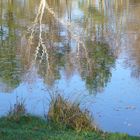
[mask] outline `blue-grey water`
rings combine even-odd
[[[47,0],[47,4],[44,0],[1,0],[0,3],[0,116],[6,115],[11,106],[16,103],[16,100],[25,100],[25,104],[28,111],[29,112],[36,115],[42,116],[48,111],[50,99],[50,94],[60,93],[64,98],[69,99],[70,102],[79,102],[81,109],[88,109],[92,115],[97,126],[105,131],[127,133],[131,135],[140,135],[140,54],[140,1],[138,0],[83,0]]]

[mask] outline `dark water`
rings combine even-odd
[[[48,90],[60,92],[64,97],[69,99],[72,102],[80,102],[82,110],[84,107],[90,111],[97,125],[105,131],[120,132],[127,133],[133,135],[140,135],[140,54],[140,0],[64,0],[47,0],[47,4],[44,0],[1,0],[0,3],[0,115],[5,115],[11,106],[15,103],[16,99],[25,99],[27,108],[29,112],[38,115],[43,115],[48,109],[49,97]]]

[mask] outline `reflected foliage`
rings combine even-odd
[[[85,43],[88,49],[88,54],[90,62],[88,67],[87,65],[86,67],[87,63],[87,62],[82,59],[80,61],[81,66],[82,70],[81,75],[82,77],[86,82],[87,87],[91,93],[95,93],[103,90],[103,89],[107,84],[109,80],[111,77],[111,69],[114,65],[115,61],[115,58],[108,45],[108,44],[101,42],[95,42],[89,41]]]
[[[3,46],[4,47],[0,47],[0,79],[5,83],[6,83],[8,87],[14,88],[18,86],[20,82],[20,76],[21,72],[20,71],[21,69],[20,64],[18,60],[18,58],[16,58],[16,49],[13,43],[16,43],[14,42],[12,37],[8,37],[6,41],[8,40],[8,43],[4,41],[2,42]]]
[[[79,7],[81,10],[82,12],[83,10],[84,15],[87,19],[88,21],[89,19],[89,23],[99,24],[101,23],[105,23],[106,18],[104,14],[103,7],[101,6],[103,6],[101,2],[99,0],[99,8],[96,6],[95,1],[91,0],[88,1],[88,2],[84,0],[79,0]]]
[[[115,39],[121,36],[114,31],[119,30],[120,24],[123,20],[119,20],[118,24],[114,25],[115,19],[112,23],[107,15],[114,6],[118,9],[124,5],[126,5],[128,1],[124,2],[118,2],[115,0],[112,1],[107,4],[105,0],[99,1],[98,7],[94,0],[85,1],[83,0],[76,1],[66,0],[62,1],[58,0],[41,0],[35,3],[31,0],[23,2],[15,1],[2,2],[1,5],[5,11],[1,16],[1,22],[3,22],[0,32],[1,40],[0,57],[2,64],[0,67],[1,69],[1,79],[5,79],[6,84],[6,80],[15,85],[12,87],[16,87],[21,81],[20,77],[25,73],[32,70],[32,66],[35,64],[38,74],[43,78],[45,83],[50,86],[54,86],[57,80],[61,80],[62,76],[66,75],[66,78],[71,78],[76,70],[81,77],[90,93],[96,93],[102,91],[109,81],[111,77],[111,70],[114,66],[116,57],[118,56],[115,51],[115,46],[112,42],[116,41]],[[76,8],[81,12],[78,18],[73,12]],[[25,28],[29,32],[27,33],[25,32]],[[111,15],[115,15],[115,13],[111,13]],[[7,18],[3,20],[3,16]],[[23,14],[25,10],[27,13]],[[110,21],[111,25],[108,25]],[[112,25],[114,29],[111,28]]]
[[[86,28],[84,23],[77,26],[80,29],[85,30],[81,37],[72,30],[74,29],[70,27],[72,22],[69,23],[70,26],[65,25],[65,23],[60,20],[51,9],[48,8],[42,12],[47,13],[47,18],[43,18],[37,15],[36,22],[39,21],[35,25],[33,29],[35,34],[33,36],[35,40],[39,40],[35,43],[34,48],[36,49],[36,53],[38,72],[44,79],[44,80],[48,85],[53,86],[57,80],[61,79],[61,74],[64,73],[68,76],[66,77],[71,77],[75,70],[76,71],[77,69],[82,78],[85,82],[87,87],[91,93],[95,93],[101,91],[105,87],[111,76],[111,69],[115,61],[115,57],[111,50],[110,46],[102,41],[95,40],[93,41],[89,38],[84,36],[89,36],[97,38],[96,35],[95,29],[91,30],[89,34],[88,30],[91,29],[94,26],[86,25]],[[61,4],[55,5],[53,5],[55,2],[51,5],[50,0],[47,4],[55,9],[60,5],[64,7],[66,3]],[[56,13],[62,16],[64,15],[60,12],[64,10],[60,9],[62,10]],[[102,33],[101,36],[97,35],[98,39],[104,37]],[[89,20],[90,18],[84,14],[85,19]],[[53,16],[49,16],[52,14],[53,12]],[[42,14],[40,13],[37,14],[40,15]],[[39,30],[35,29],[39,28]],[[43,10],[43,3],[42,8]]]
[[[9,0],[6,2],[2,0],[0,3],[1,9],[0,15],[1,19],[0,34],[0,74],[1,80],[9,86],[14,88],[21,82],[20,78],[23,72],[25,73],[31,68],[35,61],[39,76],[40,75],[44,78],[44,82],[48,85],[52,86],[65,74],[68,79],[78,70],[79,74],[82,78],[90,92],[97,92],[102,91],[110,79],[111,75],[111,69],[114,65],[115,59],[118,55],[115,51],[114,43],[119,44],[120,34],[124,29],[123,22],[123,13],[127,11],[129,3],[132,4],[140,3],[136,0],[128,1],[130,0],[122,1],[113,0],[110,2],[106,3],[106,0],[98,1],[98,4],[91,0],[88,1],[80,0],[75,3],[81,13],[79,17],[75,17],[75,13],[73,13],[73,5],[74,1],[66,0],[62,1],[58,0],[46,0],[47,3],[50,8],[44,10],[42,18],[40,11],[37,12],[39,4],[45,2],[44,0],[40,0],[35,4],[32,0],[26,1],[24,3],[17,1],[19,0],[13,1]],[[138,55],[139,35],[135,36],[131,35],[130,39],[136,41],[129,43],[136,49],[127,55],[134,61],[129,61],[131,64],[127,62],[132,68],[132,76],[139,77],[139,59]],[[25,34],[25,30],[26,24],[31,25],[34,19],[34,17],[39,13],[39,18],[35,24],[32,39],[30,37],[30,29],[28,34]],[[139,28],[138,26],[132,26],[128,18],[128,23],[126,27],[127,31],[136,31],[136,27]],[[139,11],[137,7],[130,12],[135,15],[134,19],[138,22]],[[115,18],[110,21],[110,17],[107,15],[114,15]],[[20,50],[17,46],[21,46]],[[23,14],[25,10],[27,13]],[[114,8],[113,12],[110,11]],[[111,28],[112,25],[114,29]]]
[[[14,15],[13,10],[13,1],[11,1],[7,6],[7,10],[4,11],[4,13],[1,6],[1,19],[0,21],[2,21],[2,17],[5,16],[5,20],[3,20],[3,23],[0,28],[1,28],[0,37],[0,80],[6,84],[8,89],[12,89],[18,86],[21,80],[20,78],[21,74],[21,67],[20,62],[17,55],[17,46],[16,48],[17,40],[17,27],[15,23]],[[2,4],[1,5],[2,7]]]

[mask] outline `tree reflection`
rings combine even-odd
[[[5,14],[6,16],[5,23],[1,25],[1,31],[4,33],[1,35],[0,44],[0,77],[1,81],[7,84],[8,89],[14,88],[18,86],[20,82],[20,73],[21,75],[20,68],[20,63],[16,55],[16,46],[15,46],[17,38],[16,39],[17,32],[16,34],[16,30],[13,11],[12,6],[13,8],[13,1],[8,1],[7,13],[6,11],[6,13],[3,13],[2,6],[2,2],[1,5],[1,22],[4,15]]]
[[[113,67],[115,60],[114,56],[109,47],[108,44],[101,42],[95,42],[89,41],[85,43],[88,49],[89,65],[88,67],[87,65],[87,61],[83,58],[80,59],[80,70],[81,76],[86,82],[87,88],[91,91],[89,92],[94,93],[102,91],[104,87],[105,87],[109,80],[111,76],[111,68]]]
[[[111,72],[110,71],[115,61],[114,55],[109,45],[103,41],[99,41],[104,37],[98,35],[94,29],[89,32],[88,33],[89,29],[92,29],[91,22],[84,21],[84,22],[78,25],[69,20],[65,21],[59,17],[64,15],[61,13],[62,9],[56,15],[55,11],[50,8],[56,9],[55,6],[59,6],[59,4],[54,6],[54,0],[51,6],[50,0],[48,3],[44,0],[41,0],[37,15],[35,19],[34,24],[29,29],[31,33],[28,42],[34,42],[36,64],[38,68],[38,72],[44,79],[44,80],[48,85],[53,86],[56,80],[59,80],[61,77],[61,72],[63,71],[69,77],[77,70],[86,84],[88,89],[92,92],[99,92],[105,87],[111,76]],[[63,2],[63,7],[65,10],[67,6],[72,7]],[[76,28],[79,29],[79,33],[75,31]],[[44,16],[44,12],[47,17],[43,18]],[[75,25],[75,28],[72,26]]]
[[[79,6],[83,15],[77,19],[72,18],[72,7],[73,1],[69,0],[62,0],[64,1],[56,0],[41,0],[36,4],[31,0],[25,2],[27,5],[25,9],[23,9],[28,11],[25,15],[19,10],[24,8],[22,4],[14,11],[13,6],[19,1],[9,1],[9,12],[8,12],[5,20],[8,27],[8,34],[5,38],[5,40],[1,40],[2,46],[0,49],[0,61],[4,62],[0,67],[1,79],[6,79],[10,83],[15,86],[7,85],[14,88],[21,82],[21,76],[28,71],[32,71],[33,66],[36,66],[37,71],[39,75],[43,78],[45,83],[50,86],[53,87],[53,86],[57,80],[61,79],[62,74],[65,74],[69,79],[77,71],[85,83],[88,90],[92,93],[100,92],[105,87],[109,80],[111,76],[111,68],[113,67],[115,60],[115,54],[113,53],[114,49],[112,49],[105,38],[107,33],[108,33],[105,29],[104,23],[106,18],[98,9],[94,9],[94,7],[86,8],[90,5],[85,5],[85,3],[80,3],[76,6]],[[27,33],[23,32],[25,27],[26,22],[30,25]],[[33,15],[37,15],[36,16],[32,24]],[[87,13],[85,9],[89,9]],[[29,6],[33,7],[30,10]],[[6,53],[7,49],[9,53]],[[30,76],[27,78],[31,78]]]
[[[130,68],[131,70],[131,76],[135,78],[140,79],[140,54],[139,56],[140,50],[140,20],[139,16],[140,10],[140,6],[139,8],[140,1],[136,0],[131,0],[130,3],[130,4],[134,6],[130,6],[128,10],[131,11],[131,16],[127,17],[127,23],[125,33],[124,35],[128,37],[127,38],[125,45],[126,45],[125,49],[127,53],[126,56],[125,62],[125,66]],[[136,6],[135,7],[135,8],[132,7]]]

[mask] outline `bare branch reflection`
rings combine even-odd
[[[80,75],[85,82],[88,88],[92,92],[97,92],[101,91],[108,81],[111,76],[111,72],[110,71],[113,66],[115,58],[112,50],[111,52],[111,47],[104,41],[100,41],[100,38],[103,38],[103,34],[97,39],[95,30],[90,31],[91,34],[89,35],[89,29],[92,29],[94,23],[87,22],[85,17],[81,24],[77,24],[70,20],[63,20],[65,19],[58,16],[59,15],[63,15],[58,13],[56,14],[54,10],[50,7],[46,0],[41,0],[40,3],[37,14],[32,26],[29,29],[30,35],[28,41],[28,49],[31,49],[32,47],[35,48],[35,57],[32,63],[36,63],[38,69],[38,73],[43,76],[44,80],[48,85],[53,86],[57,80],[61,78],[61,72],[65,73],[68,79],[70,78],[74,72],[74,71],[78,71]],[[70,5],[66,5],[67,8]],[[49,1],[50,5],[52,3]],[[28,50],[28,54],[30,51]],[[50,6],[53,7],[53,5]],[[91,19],[92,21],[92,16]]]

